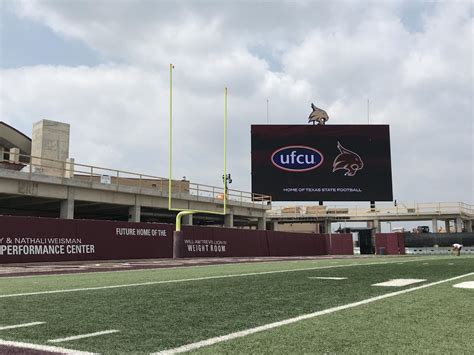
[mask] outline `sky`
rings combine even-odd
[[[390,124],[393,189],[394,200],[412,202],[457,202],[474,203],[473,54],[473,7],[470,1],[427,2],[423,1],[240,1],[40,0],[0,0],[0,119],[31,137],[33,123],[45,118],[71,124],[70,155],[79,163],[166,177],[168,173],[170,63],[174,64],[173,83],[173,178],[185,176],[193,182],[221,186],[223,148],[224,87],[228,87],[228,172],[232,174],[232,189],[251,191],[250,124],[306,124],[312,102],[328,112],[331,124]]]

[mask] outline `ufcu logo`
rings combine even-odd
[[[317,150],[313,148],[305,146],[298,146],[288,146],[277,149],[271,156],[271,161],[273,165],[282,170],[294,172],[302,172],[315,169],[321,165],[324,159],[323,155]]]

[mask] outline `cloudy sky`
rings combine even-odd
[[[44,118],[71,123],[70,155],[76,162],[167,177],[168,170],[169,63],[174,63],[173,82],[174,178],[185,176],[195,182],[219,186],[222,172],[222,141],[224,86],[229,88],[229,123],[228,170],[233,176],[232,188],[251,191],[250,124],[267,124],[267,99],[270,124],[306,124],[312,102],[328,111],[331,124],[367,124],[367,100],[370,100],[370,124],[390,124],[394,199],[399,201],[418,202],[458,201],[473,203],[474,162],[473,157],[473,9],[470,1],[419,2],[413,1],[235,1],[43,0],[39,1],[1,0],[0,26],[0,119],[29,135],[35,122]]]

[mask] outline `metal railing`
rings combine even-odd
[[[296,218],[307,217],[373,217],[405,216],[444,215],[454,214],[459,215],[465,215],[474,219],[474,205],[461,202],[416,203],[410,203],[398,202],[396,206],[392,203],[389,204],[385,203],[376,204],[375,209],[367,205],[363,206],[345,207],[339,206],[289,206],[274,208],[270,211],[267,211],[267,215],[271,217],[292,217]]]
[[[169,182],[168,178],[113,169],[77,163],[72,158],[66,161],[62,161],[21,154],[16,154],[16,156],[7,160],[0,159],[0,167],[7,169],[15,170],[29,174],[30,179],[36,175],[50,176],[77,181],[87,182],[97,188],[97,184],[108,185],[114,186],[117,189],[124,186],[139,188],[140,192],[156,194],[164,194],[168,195]],[[187,180],[172,180],[172,194],[177,194],[178,197],[193,196],[198,200],[200,198],[215,199],[217,203],[224,200],[224,188],[216,186],[194,183]],[[271,204],[271,196],[231,189],[227,189],[227,200],[241,205],[248,203],[255,205],[267,206]]]

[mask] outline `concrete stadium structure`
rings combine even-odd
[[[446,203],[407,203],[399,202],[395,207],[394,204],[380,203],[374,207],[366,206],[351,207],[309,206],[297,206],[276,208],[267,213],[267,217],[273,223],[272,230],[288,230],[284,225],[293,224],[298,224],[297,231],[311,231],[312,227],[320,225],[324,226],[324,230],[329,230],[330,223],[362,222],[366,222],[368,226],[374,228],[375,232],[381,233],[381,222],[414,221],[431,221],[431,232],[439,232],[438,221],[444,222],[444,232],[473,232],[474,206],[462,202]]]
[[[123,220],[137,222],[144,221],[173,223],[177,211],[168,211],[168,179],[157,177],[76,163],[69,155],[69,136],[70,128],[68,124],[47,120],[42,120],[34,124],[32,140],[20,132],[5,124],[1,125],[3,138],[0,142],[8,151],[0,156],[3,169],[0,168],[0,213],[8,215],[38,216],[70,219],[77,218]],[[202,214],[194,214],[195,224],[219,224],[229,227],[236,225],[254,226],[260,229],[265,229],[265,212],[271,208],[271,197],[240,191],[228,190],[228,212],[225,216]],[[223,187],[216,187],[176,180],[172,182],[172,209],[187,209],[218,212],[223,211]],[[193,215],[185,216],[184,224],[193,224]],[[20,147],[14,147],[17,143]]]
[[[31,154],[31,150],[32,140],[27,136],[4,122],[0,120],[0,168],[6,169],[21,168],[22,166],[18,164],[11,165],[9,161],[11,158],[15,161],[20,162],[19,156],[20,154],[27,155]]]
[[[0,214],[11,215],[49,217],[69,219],[99,219],[173,223],[177,212],[168,210],[168,179],[159,177],[76,163],[69,155],[69,124],[46,120],[42,120],[34,124],[32,141],[22,133],[0,121]],[[185,224],[221,225],[227,227],[254,227],[260,229],[322,233],[330,231],[331,223],[352,222],[365,222],[376,232],[381,232],[381,223],[399,221],[432,221],[432,232],[438,231],[438,221],[444,222],[444,231],[473,232],[474,206],[462,203],[443,203],[409,204],[399,202],[396,206],[381,203],[373,206],[351,208],[323,206],[300,206],[272,208],[271,197],[242,191],[228,190],[228,214],[224,216],[200,213],[183,217]],[[223,210],[224,188],[194,183],[184,180],[173,180],[172,185],[172,208],[219,212]],[[298,226],[297,230],[287,228],[289,225]]]
[[[30,164],[21,171],[0,169],[0,214],[13,215],[52,217],[69,219],[78,218],[124,220],[136,222],[147,221],[173,223],[176,212],[168,211],[168,179],[148,176],[89,166],[64,162],[63,176],[44,175],[40,170],[35,172],[35,166]],[[226,216],[198,214],[194,216],[195,224],[219,224],[229,227],[236,225],[245,225],[256,226],[260,229],[265,229],[265,212],[271,208],[270,198],[241,191],[229,190],[228,212]],[[223,210],[223,188],[194,184],[187,181],[173,181],[172,196],[173,209],[191,209],[218,212]],[[71,173],[72,167],[84,169],[79,174]],[[184,224],[194,224],[189,215]],[[89,170],[89,174],[85,174],[85,170]]]

